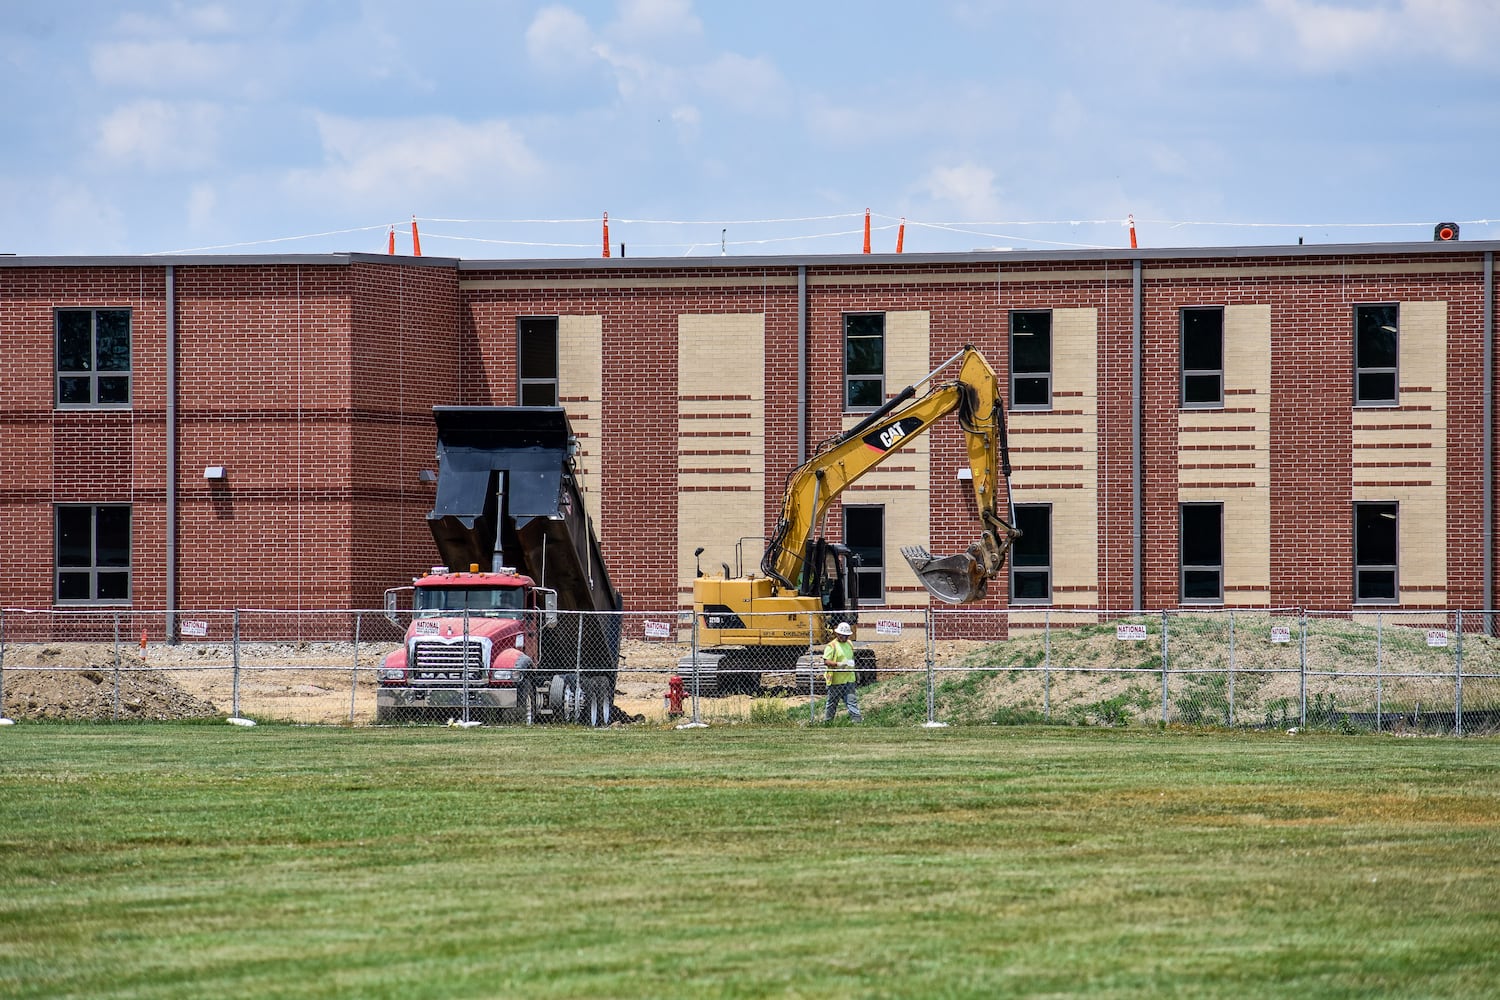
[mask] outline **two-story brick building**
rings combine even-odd
[[[433,404],[561,403],[569,410],[610,571],[632,609],[668,609],[688,604],[697,546],[708,569],[733,560],[741,538],[754,566],[789,472],[826,438],[973,342],[1006,379],[1018,523],[1027,532],[995,604],[1125,608],[1199,603],[1238,606],[1493,606],[1494,243],[1428,243],[1312,247],[669,259],[474,261],[347,254],[257,257],[0,258],[0,604],[14,608],[127,605],[133,609],[369,607],[435,558],[424,518],[433,497]],[[941,426],[849,490],[827,528],[863,554],[866,590],[890,605],[920,607],[928,598],[898,555],[904,544],[960,552],[976,534],[959,429]]]

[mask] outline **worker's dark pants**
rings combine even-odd
[[[852,682],[829,685],[827,689],[827,699],[825,713],[825,721],[833,721],[840,701],[844,703],[851,720],[857,722],[862,719],[857,700],[857,685]]]

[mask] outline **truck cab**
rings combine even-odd
[[[414,580],[411,586],[386,591],[386,616],[400,625],[397,607],[402,592],[410,591],[410,618],[402,646],[389,654],[378,671],[377,722],[441,721],[438,717],[461,717],[500,722],[503,714],[523,715],[519,694],[531,678],[538,658],[539,628],[549,608],[555,613],[555,596],[512,568],[501,567],[494,572],[479,572],[476,566],[463,573],[436,566],[431,573]]]

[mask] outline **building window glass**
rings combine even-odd
[[[1223,327],[1224,313],[1221,308],[1188,308],[1181,311],[1181,327],[1182,403],[1183,407],[1221,407],[1223,403]]]
[[[1218,503],[1188,503],[1180,506],[1181,556],[1181,598],[1182,602],[1221,602],[1223,598],[1223,505]]]
[[[131,515],[129,506],[62,505],[56,508],[56,598],[59,603],[129,603],[131,591]]]
[[[1380,405],[1396,405],[1398,398],[1399,311],[1397,304],[1355,305],[1355,404]]]
[[[1011,569],[1010,594],[1012,603],[1051,603],[1051,575],[1050,562],[1051,540],[1051,506],[1044,504],[1028,504],[1015,506],[1015,527],[1023,533],[1013,544],[1010,557]]]
[[[60,309],[55,312],[56,334],[56,400],[58,408],[96,408],[129,407],[131,400],[131,311],[127,309]]]
[[[844,407],[848,411],[874,409],[885,403],[884,372],[884,329],[885,317],[883,313],[857,313],[844,315],[845,398]]]
[[[1355,597],[1358,602],[1395,602],[1397,598],[1398,524],[1398,506],[1395,502],[1355,503],[1354,522]]]
[[[517,320],[519,399],[522,406],[558,406],[560,401],[559,382],[558,329],[559,320],[555,317],[524,317]]]
[[[884,506],[846,505],[843,509],[844,543],[858,559],[854,570],[858,598],[861,604],[881,604],[885,602],[884,585]]]
[[[1051,313],[1047,311],[1015,311],[1010,313],[1010,387],[1012,408],[1050,408],[1052,401],[1052,386]]]

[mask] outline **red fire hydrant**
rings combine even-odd
[[[681,717],[684,713],[684,703],[686,696],[683,679],[678,675],[673,675],[669,678],[667,691],[664,695],[664,705],[669,719]]]

